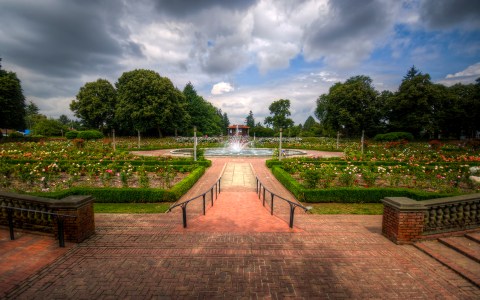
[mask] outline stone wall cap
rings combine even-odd
[[[88,203],[93,202],[93,196],[87,195],[72,195],[56,201],[54,201],[56,202],[49,207],[53,208],[78,208]]]
[[[386,197],[381,201],[385,204],[383,205],[388,205],[393,206],[393,207],[402,211],[422,211],[427,210],[423,202],[418,201],[405,197]]]

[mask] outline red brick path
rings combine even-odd
[[[248,229],[246,223],[228,227],[220,222],[211,229],[205,220],[218,221],[223,217],[218,212],[227,201],[259,205],[258,201],[247,194],[239,196],[226,189],[205,217],[198,214],[189,219],[189,227],[184,231],[179,213],[166,214],[118,215],[96,214],[97,235],[75,247],[55,261],[22,282],[8,294],[7,298],[24,299],[112,299],[136,298],[141,299],[251,299],[409,299],[480,299],[480,290],[450,270],[410,245],[397,246],[381,235],[381,216],[329,216],[298,214],[295,221],[297,226],[294,232],[289,230],[286,223],[266,214],[278,228],[273,232],[267,232],[262,222],[268,218],[263,215],[260,222],[257,216],[244,214],[238,205],[235,213],[255,226]],[[255,172],[276,191],[283,193],[266,170],[261,169],[262,161],[251,159]],[[210,186],[217,178],[216,170],[221,170],[224,166],[216,161],[198,185]],[[254,228],[264,228],[258,232]]]

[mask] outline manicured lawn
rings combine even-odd
[[[314,214],[344,214],[377,215],[383,215],[383,203],[321,203],[319,204],[309,204],[307,205],[314,207],[309,211]]]
[[[94,212],[97,213],[165,213],[168,209],[172,203],[94,203]]]

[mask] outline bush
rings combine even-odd
[[[77,138],[83,139],[86,140],[94,140],[101,139],[105,136],[102,133],[96,130],[88,130],[86,131],[82,131],[78,132]]]
[[[71,140],[77,138],[78,134],[78,131],[69,131],[65,133],[65,136],[66,138]]]
[[[377,134],[374,138],[375,141],[381,141],[379,142],[386,141],[386,142],[393,141],[398,141],[405,140],[412,141],[414,137],[413,136],[411,133],[405,132],[391,132],[389,133],[381,134]]]
[[[22,138],[25,136],[22,133],[18,132],[13,132],[9,134],[9,138],[17,139],[18,138]]]
[[[306,189],[297,182],[293,177],[280,167],[274,166],[272,170],[273,175],[298,199],[303,202],[318,203],[338,202],[339,203],[379,203],[386,197],[406,197],[417,200],[423,200],[453,196],[457,194],[449,193],[438,193],[421,191],[402,188],[373,188],[351,187],[338,187],[326,189]]]

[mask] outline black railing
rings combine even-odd
[[[219,192],[220,194],[221,186],[221,177],[204,193],[199,195],[180,203],[176,203],[171,206],[170,207],[167,211],[167,213],[171,211],[172,209],[177,207],[180,206],[182,210],[183,227],[186,228],[187,226],[187,205],[191,202],[197,199],[202,198],[203,200],[203,215],[207,214],[206,213],[206,196],[209,192],[210,193],[211,199],[211,206],[213,206],[214,202],[214,190],[215,192],[215,199],[217,199]]]
[[[275,197],[280,199],[288,203],[290,207],[290,217],[289,224],[290,228],[293,228],[294,220],[294,213],[296,208],[298,207],[302,208],[305,212],[309,210],[308,208],[298,203],[291,201],[276,194],[267,189],[264,184],[260,181],[258,177],[256,177],[256,191],[258,195],[259,199],[262,199],[262,195],[263,193],[263,205],[265,208],[266,200],[266,192],[270,193],[271,200],[270,203],[270,207],[271,215],[275,214],[274,213],[274,199]],[[262,188],[263,188],[263,192],[262,193]]]
[[[15,210],[29,213],[41,214],[45,215],[50,216],[57,220],[58,231],[59,247],[65,247],[64,220],[66,218],[77,218],[73,215],[67,215],[55,213],[36,210],[20,208],[16,207],[4,206],[0,206],[0,208],[6,209],[7,213],[8,224],[10,233],[10,239],[15,241],[14,228],[14,224],[13,215]]]

